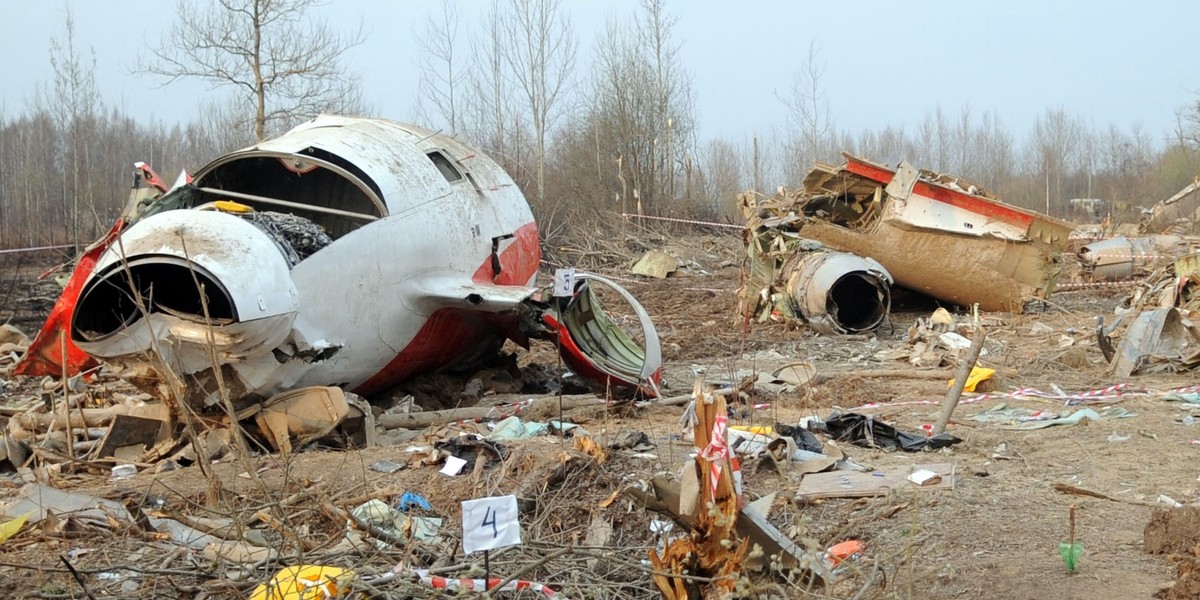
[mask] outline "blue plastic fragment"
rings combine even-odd
[[[426,510],[433,510],[428,501],[422,495],[412,492],[405,492],[401,497],[397,505],[398,510],[406,511],[413,506]]]

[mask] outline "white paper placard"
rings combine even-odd
[[[521,544],[516,495],[481,498],[462,502],[463,528],[463,540],[462,545],[464,554]]]
[[[554,285],[554,297],[567,298],[572,296],[574,292],[574,286],[575,270],[572,268],[559,268],[555,270]]]
[[[448,455],[445,459],[444,467],[439,472],[451,477],[456,476],[461,472],[462,468],[466,465],[467,461],[452,455]]]

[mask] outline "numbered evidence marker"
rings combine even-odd
[[[574,268],[559,268],[555,270],[554,287],[554,297],[565,298],[569,298],[574,294],[575,272]]]
[[[516,495],[499,496],[462,501],[463,550],[466,555],[478,551],[486,551],[512,545],[521,544]]]

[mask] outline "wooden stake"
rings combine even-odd
[[[65,423],[64,432],[66,436],[66,452],[68,457],[73,460],[75,459],[74,443],[74,433],[70,423],[70,395],[69,380],[67,372],[67,359],[66,334],[62,333],[60,338],[61,356],[61,378],[63,410],[63,418]],[[82,412],[82,405],[80,409]]]
[[[1069,507],[1069,534],[1068,543],[1073,546],[1075,542],[1075,513],[1076,505],[1072,503]]]
[[[968,376],[975,365],[981,352],[986,337],[986,333],[981,325],[977,325],[977,332],[970,348],[955,377],[954,382],[945,400],[936,425],[933,431],[934,436],[944,432],[953,412],[961,397]]]

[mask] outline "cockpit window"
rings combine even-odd
[[[463,175],[449,158],[445,154],[440,151],[427,152],[427,157],[431,160],[446,180],[451,183],[463,180]]]

